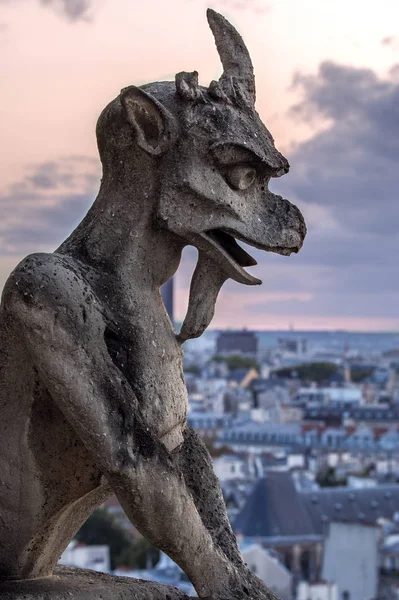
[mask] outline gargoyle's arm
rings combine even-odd
[[[105,324],[101,313],[92,295],[85,289],[84,282],[64,266],[62,261],[51,255],[45,255],[45,264],[42,255],[34,255],[27,258],[13,273],[7,283],[3,295],[3,311],[8,314],[16,335],[22,337],[27,349],[27,356],[56,403],[103,471],[110,473],[117,470],[127,461],[129,433],[122,442],[122,419],[133,428],[134,421],[137,416],[137,400],[132,389],[109,357],[103,335]]]
[[[135,526],[156,546],[167,553],[179,564],[190,578],[200,596],[212,596],[208,583],[218,577],[220,581],[231,576],[232,566],[214,544],[210,534],[204,525],[178,466],[162,444],[140,420],[136,398],[131,388],[109,357],[103,337],[105,324],[101,314],[94,303],[87,309],[87,293],[80,280],[52,255],[46,255],[46,263],[43,267],[31,257],[15,271],[6,285],[3,297],[3,309],[15,328],[15,335],[23,336],[31,362],[56,403],[89,451],[94,461],[110,483],[127,515]]]

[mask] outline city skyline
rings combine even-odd
[[[204,14],[208,5],[225,14],[236,25],[249,48],[254,63],[257,85],[257,109],[293,168],[289,175],[271,184],[271,189],[294,201],[304,214],[310,231],[301,252],[288,258],[251,250],[259,264],[251,270],[264,284],[250,289],[230,281],[222,289],[211,328],[232,328],[318,330],[399,331],[396,224],[399,217],[397,200],[399,147],[398,127],[399,67],[395,64],[399,41],[392,26],[399,18],[399,6],[392,0],[383,0],[375,7],[353,2],[320,3],[316,0],[248,0],[244,3],[231,0],[172,0],[166,4],[150,0],[145,5],[131,0],[81,0],[0,0],[0,34],[2,79],[2,105],[0,120],[3,136],[0,165],[0,290],[10,270],[28,253],[54,250],[85,214],[97,194],[101,172],[95,142],[95,121],[103,107],[126,85],[173,78],[177,71],[198,69],[202,85],[221,74],[219,60]],[[175,279],[175,321],[183,321],[197,251],[187,248]]]

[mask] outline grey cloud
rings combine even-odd
[[[317,76],[296,75],[296,85],[301,86],[304,93],[304,100],[293,108],[293,113],[301,118],[323,117],[329,120],[327,128],[299,146],[291,158],[293,175],[280,185],[305,202],[324,205],[329,208],[343,231],[359,236],[365,241],[367,235],[375,241],[379,238],[384,242],[391,236],[396,234],[399,211],[397,197],[399,178],[398,172],[399,152],[399,83],[390,79],[380,80],[372,70],[348,67],[326,62],[321,65]]]
[[[48,162],[28,167],[26,176],[0,194],[0,209],[2,216],[0,227],[0,254],[9,255],[53,250],[71,231],[86,213],[95,196],[98,186],[99,165],[97,161],[84,157],[68,157],[61,160]]]
[[[381,44],[384,45],[388,46],[392,44],[392,43],[395,39],[395,37],[393,36],[386,36],[381,40]]]
[[[250,289],[228,281],[224,289],[242,294],[242,307],[246,313],[306,316],[379,317],[399,318],[398,236],[399,220],[399,81],[394,76],[395,68],[384,80],[369,69],[362,69],[326,62],[321,65],[318,73],[312,76],[296,75],[295,84],[302,90],[303,98],[290,113],[297,119],[315,119],[324,121],[324,128],[296,147],[289,157],[292,168],[290,174],[273,182],[272,189],[297,203],[307,219],[309,231],[302,252],[289,258],[261,252],[253,248],[249,250],[260,263],[250,271],[263,280],[264,286]],[[23,180],[17,182],[0,196],[0,211],[4,220],[0,225],[0,254],[18,254],[56,247],[85,213],[94,197],[98,186],[98,162],[80,157],[71,157],[58,161],[50,161],[37,166],[30,166]],[[195,262],[195,251],[187,250],[177,277],[180,288],[187,287]],[[246,295],[257,296],[268,292],[286,294],[288,300],[247,305]],[[311,295],[309,300],[291,297],[295,293]]]
[[[92,0],[39,0],[42,5],[52,7],[65,16],[68,20],[72,21],[85,20],[89,20],[91,8],[92,8]]]
[[[65,158],[59,161],[48,161],[38,165],[30,165],[31,174],[27,174],[26,178],[18,184],[27,187],[31,186],[36,189],[55,189],[61,185],[68,189],[85,188],[93,186],[98,181],[98,174],[93,172],[93,168],[96,172],[98,168],[98,161],[87,157],[77,155]]]
[[[77,196],[65,195],[61,195],[56,198],[57,202],[54,206],[29,209],[25,206],[26,213],[33,221],[28,219],[22,220],[9,229],[6,234],[6,239],[7,243],[12,249],[12,253],[24,247],[28,253],[34,251],[38,244],[42,247],[52,247],[57,245],[71,232],[72,228],[77,225],[84,215],[93,199],[93,197],[87,194],[75,195]]]
[[[41,5],[51,8],[71,22],[84,21],[88,22],[91,18],[91,14],[94,7],[98,0],[37,0]],[[0,0],[3,4],[19,2],[19,0]]]
[[[399,284],[397,269],[399,246],[398,230],[399,224],[399,86],[394,67],[387,78],[381,79],[371,70],[323,62],[316,75],[296,74],[293,84],[302,91],[303,99],[291,111],[291,115],[300,120],[324,122],[324,128],[306,141],[298,145],[290,157],[291,173],[274,184],[273,188],[286,197],[294,200],[308,217],[309,231],[303,248],[292,264],[301,269],[307,289],[315,293],[315,302],[298,304],[301,311],[311,314],[319,307],[315,314],[333,314],[333,309],[343,316],[361,316],[398,316]],[[319,220],[310,218],[314,207],[320,206],[324,211]],[[277,263],[275,258],[269,257],[262,260],[264,270]],[[327,297],[320,288],[320,268],[324,269],[323,287]],[[285,303],[281,310],[289,311],[295,309]]]
[[[301,87],[305,95],[304,100],[293,107],[292,111],[308,119],[316,114],[345,122],[349,119],[362,116],[370,109],[379,110],[381,101],[383,104],[390,103],[391,94],[395,91],[392,87],[392,83],[388,80],[381,80],[371,69],[340,65],[330,61],[326,61],[321,64],[317,76],[298,73],[294,76],[293,87]]]
[[[397,36],[391,35],[392,36],[387,36],[382,39],[380,43],[384,46],[392,47],[390,48],[397,49],[399,46],[399,39]]]

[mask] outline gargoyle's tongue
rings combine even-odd
[[[199,337],[203,333],[210,323],[214,315],[215,305],[218,294],[223,284],[230,277],[218,269],[210,258],[200,252],[197,264],[191,282],[188,308],[187,313],[180,331],[177,337],[178,341],[182,343],[188,339]]]
[[[208,262],[209,268],[212,272],[216,269],[221,273],[239,283],[250,285],[259,285],[261,281],[245,270],[243,266],[253,266],[256,262],[244,249],[239,246],[232,235],[220,229],[213,229],[196,235],[191,238],[192,243],[197,247],[199,253],[213,260]]]

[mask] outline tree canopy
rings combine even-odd
[[[346,486],[347,482],[346,478],[338,478],[336,472],[335,468],[330,466],[326,466],[319,470],[316,476],[316,481],[320,487],[331,487]]]
[[[244,368],[253,368],[260,372],[260,366],[257,360],[253,358],[240,355],[241,354],[223,355],[216,354],[212,358],[213,361],[219,363],[225,362],[230,371],[235,369]]]
[[[327,380],[338,371],[338,367],[336,364],[328,362],[314,362],[310,363],[306,363],[292,367],[284,367],[272,371],[272,375],[274,375],[283,378],[297,378],[301,380],[312,381],[317,383],[321,383]]]
[[[112,570],[120,566],[124,566],[132,568],[145,568],[148,560],[154,566],[159,559],[159,551],[155,548],[144,538],[135,539],[116,522],[115,518],[104,509],[98,509],[91,515],[78,532],[75,537],[79,541],[89,545],[108,545],[110,548],[110,561]]]

